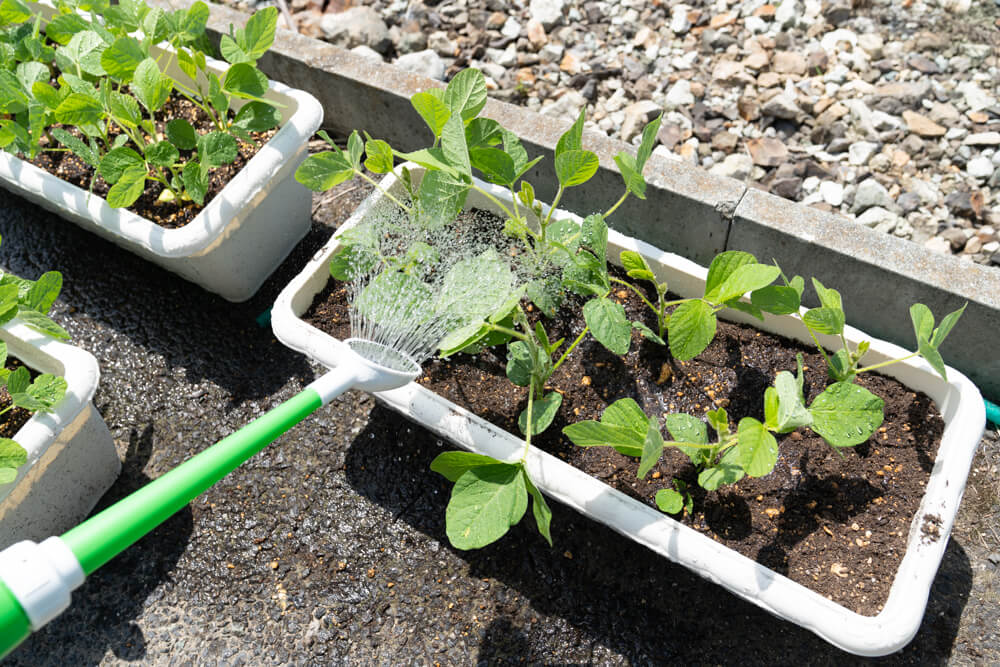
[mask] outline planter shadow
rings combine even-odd
[[[370,414],[367,427],[355,437],[345,456],[346,479],[355,491],[410,526],[437,541],[468,564],[468,579],[498,579],[524,600],[505,600],[503,595],[492,596],[505,602],[479,612],[479,619],[486,627],[480,640],[479,660],[491,664],[518,664],[522,659],[565,665],[560,655],[535,648],[550,630],[576,633],[565,644],[585,642],[641,665],[671,661],[728,665],[738,650],[740,664],[774,665],[775,655],[788,664],[946,664],[958,633],[959,623],[972,586],[972,568],[963,547],[952,539],[933,585],[925,617],[916,637],[902,652],[873,661],[841,652],[810,632],[775,617],[639,545],[623,539],[607,527],[553,501],[553,550],[539,537],[530,520],[514,526],[505,538],[479,551],[463,552],[450,548],[445,534],[444,511],[450,492],[449,484],[428,466],[443,447],[438,437],[379,405]],[[593,652],[594,663],[614,657]]]
[[[24,200],[0,190],[0,234],[3,238],[2,265],[16,274],[32,276],[42,273],[42,266],[63,272],[65,282],[62,296],[53,309],[57,319],[68,303],[112,332],[108,337],[122,335],[132,344],[162,357],[169,370],[182,368],[190,382],[211,381],[231,393],[230,405],[249,398],[264,398],[279,390],[290,376],[311,377],[313,372],[303,356],[274,343],[269,326],[257,324],[257,318],[267,311],[279,290],[328,238],[330,229],[317,223],[251,301],[234,305],[84,230],[50,216]],[[100,340],[83,341],[79,344],[95,353],[106,370],[114,360],[99,356],[116,353]],[[265,357],[274,362],[263,368],[258,361]]]
[[[146,655],[145,637],[135,621],[140,617],[147,600],[170,576],[188,545],[193,529],[192,508],[186,507],[115,559],[115,566],[102,568],[89,577],[85,583],[73,593],[73,603],[65,613],[31,637],[6,659],[9,665],[38,665],[37,656],[48,654],[52,664],[96,665],[102,662],[109,648],[117,659],[125,661],[141,661]],[[151,479],[143,472],[154,450],[151,426],[140,432],[132,430],[120,477],[94,509],[95,514],[148,483]],[[83,628],[98,635],[85,642],[77,639]],[[68,648],[71,652],[65,652],[59,647]]]

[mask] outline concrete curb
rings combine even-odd
[[[843,293],[850,324],[909,349],[915,344],[907,308],[917,300],[928,305],[938,317],[968,301],[969,307],[942,350],[946,362],[968,375],[988,397],[1000,398],[1000,356],[990,354],[1000,327],[1000,272],[950,257],[936,255],[917,245],[863,228],[844,218],[750,189],[735,180],[714,176],[702,170],[653,155],[647,167],[647,202],[630,199],[609,221],[616,230],[705,265],[722,249],[748,250],[764,261],[776,258],[787,271],[820,278]],[[272,78],[314,94],[325,108],[325,127],[343,134],[359,128],[408,150],[423,144],[413,130],[424,125],[408,103],[412,93],[442,84],[365,59],[321,41],[279,29],[273,49],[260,61],[260,68]],[[520,135],[531,155],[547,156],[529,177],[542,201],[551,200],[556,188],[550,164],[556,141],[568,125],[516,106],[491,100],[483,113]],[[588,134],[583,141],[600,156],[601,170],[586,187],[570,190],[560,206],[582,215],[605,208],[621,194],[621,179],[612,157],[627,144],[596,134]],[[223,6],[211,5],[210,29],[218,33],[245,22],[248,16]],[[153,0],[161,6],[183,7],[182,0]]]

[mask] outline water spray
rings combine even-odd
[[[349,389],[376,392],[400,388],[419,376],[422,362],[435,352],[438,342],[460,323],[446,308],[435,307],[449,265],[469,256],[471,244],[439,243],[438,249],[426,242],[448,238],[448,232],[421,230],[421,241],[433,249],[434,263],[411,257],[416,238],[411,227],[397,221],[385,228],[375,225],[376,249],[382,270],[357,270],[349,290],[352,337],[345,341],[344,352],[337,366],[308,385],[302,392],[135,492],[58,537],[51,537],[40,543],[21,541],[0,552],[0,657],[5,656],[31,634],[69,608],[72,590],[82,585],[86,577],[111,560],[299,422]],[[402,289],[385,289],[385,281],[397,281]],[[393,222],[390,215],[375,218]]]

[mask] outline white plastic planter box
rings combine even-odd
[[[311,94],[272,81],[265,98],[281,104],[282,123],[278,132],[189,224],[177,229],[167,229],[129,211],[110,207],[104,199],[70,184],[6,152],[0,151],[0,186],[139,255],[231,301],[248,300],[311,227],[311,194],[294,179],[294,172],[307,153],[307,142],[322,122],[323,108]],[[177,67],[175,58],[166,72],[177,80],[190,81]],[[229,64],[209,59],[209,68],[218,73],[225,72]]]
[[[687,527],[659,511],[612,488],[555,457],[532,447],[528,457],[529,473],[540,489],[549,495],[782,618],[801,625],[848,652],[871,656],[888,654],[908,644],[920,625],[930,588],[943,555],[966,482],[972,458],[985,427],[984,404],[976,387],[963,375],[949,367],[947,384],[920,359],[888,367],[885,371],[913,389],[925,392],[937,403],[946,424],[938,454],[925,495],[911,525],[907,549],[882,612],[873,617],[859,615]],[[523,441],[413,382],[401,389],[377,394],[378,399],[417,423],[467,449],[499,459],[516,460],[523,448]],[[337,366],[342,343],[299,319],[329,279],[328,262],[338,247],[336,235],[279,295],[271,314],[277,339],[329,367]],[[622,249],[641,253],[671,290],[683,296],[702,296],[707,269],[611,230],[607,256],[616,262]],[[805,328],[791,316],[768,316],[764,323],[736,311],[726,311],[726,318],[810,344]],[[868,364],[906,355],[906,351],[890,343],[865,336],[861,331],[847,326],[845,335],[852,344],[864,339],[872,340]],[[927,514],[941,517],[940,539],[930,542],[921,540],[921,520]],[[371,214],[381,196],[377,190],[338,231],[354,226]],[[487,199],[472,191],[466,206],[497,211]],[[506,190],[476,182],[510,206]],[[397,195],[402,189],[391,174],[382,183]],[[554,217],[581,220],[568,212],[558,211]],[[821,340],[832,347],[840,344],[832,336]]]
[[[35,413],[13,438],[27,451],[28,461],[20,467],[15,481],[0,488],[0,550],[25,538],[40,541],[52,535],[57,535],[81,522],[119,475],[121,465],[110,433],[91,401],[99,380],[99,369],[96,359],[84,350],[49,338],[15,321],[0,328],[0,338],[7,343],[9,353],[36,371],[63,376],[69,385],[65,396],[49,413]]]

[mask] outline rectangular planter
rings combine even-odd
[[[946,423],[943,438],[925,495],[910,528],[907,549],[882,612],[872,617],[859,615],[687,527],[654,508],[629,497],[550,455],[532,447],[527,459],[530,476],[545,493],[782,618],[805,627],[844,650],[861,655],[879,656],[901,649],[916,633],[964,491],[972,458],[985,426],[985,411],[979,392],[966,377],[949,367],[947,384],[923,360],[913,359],[884,370],[912,389],[927,393],[937,404]],[[524,440],[504,431],[413,382],[397,390],[377,394],[377,399],[419,424],[462,447],[498,459],[517,460]],[[304,322],[300,317],[329,280],[329,260],[338,248],[337,234],[281,293],[271,311],[274,333],[284,344],[331,368],[337,365],[343,343]],[[661,281],[666,280],[673,292],[686,296],[702,296],[707,270],[682,257],[661,251],[645,243],[610,230],[607,255],[615,262],[622,250],[633,250],[645,256]],[[764,323],[736,311],[725,311],[724,317],[809,344],[808,332],[793,316],[768,316]],[[849,326],[844,330],[848,341],[872,340],[867,364],[907,355],[906,350],[868,336]],[[376,190],[337,232],[352,227],[372,214],[382,195]],[[929,514],[941,517],[941,540],[921,540],[921,518]],[[472,191],[466,206],[499,212],[487,199]],[[508,192],[477,180],[478,185],[509,205]],[[392,174],[382,184],[397,195],[403,191]],[[555,217],[580,221],[578,216],[559,210]],[[821,337],[821,342],[832,347],[840,343],[832,337]],[[416,176],[421,168],[410,167]]]
[[[295,169],[306,155],[308,141],[322,121],[323,109],[311,94],[271,81],[265,98],[281,104],[282,121],[279,131],[190,223],[178,229],[167,229],[127,210],[111,208],[104,199],[68,183],[8,153],[0,151],[0,186],[177,274],[231,301],[248,300],[311,227],[311,195],[294,178]],[[166,72],[177,80],[190,81],[172,61]],[[209,68],[221,75],[229,64],[209,58]],[[41,5],[41,10],[50,14],[52,10]]]
[[[85,350],[51,339],[14,320],[0,328],[0,338],[7,344],[9,353],[36,371],[60,375],[66,379],[68,386],[66,394],[50,413],[35,413],[13,438],[27,451],[28,461],[20,467],[15,481],[0,488],[0,549],[25,539],[40,541],[52,535],[57,535],[74,526],[88,514],[118,476],[121,466],[111,435],[102,418],[91,402],[99,380],[99,369],[96,359]]]

